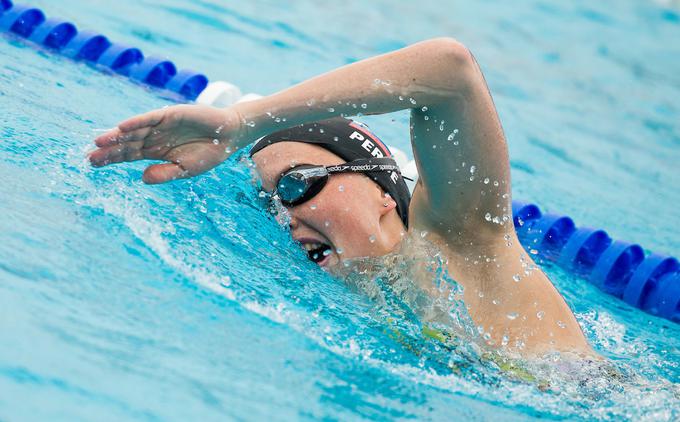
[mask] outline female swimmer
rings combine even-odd
[[[409,254],[402,241],[411,233],[428,233],[427,238],[442,252],[449,272],[463,288],[463,300],[475,325],[484,330],[488,344],[499,345],[505,336],[508,350],[532,357],[554,351],[589,355],[593,353],[569,307],[542,271],[538,269],[518,241],[511,219],[511,190],[509,161],[506,141],[492,98],[480,69],[468,48],[455,40],[443,38],[425,41],[396,51],[357,62],[316,77],[275,94],[222,109],[193,105],[168,107],[131,118],[94,140],[98,148],[88,156],[93,166],[146,159],[166,161],[147,167],[142,179],[150,185],[195,176],[216,167],[236,151],[259,139],[251,153],[263,186],[289,210],[291,234],[321,266],[332,268],[346,258],[383,255],[396,251]],[[411,143],[419,175],[412,199],[387,148],[362,125],[342,118],[360,114],[383,114],[405,109],[411,109]]]

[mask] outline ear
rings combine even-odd
[[[381,200],[379,208],[379,212],[381,216],[387,215],[391,210],[395,209],[397,205],[396,202],[389,194],[383,193],[380,199]]]

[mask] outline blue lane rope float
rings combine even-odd
[[[650,313],[680,323],[680,264],[676,258],[652,253],[646,256],[643,249],[640,245],[614,240],[603,230],[588,228],[576,228],[571,218],[549,214],[543,215],[537,205],[513,200],[513,220],[521,242],[532,254],[538,254],[583,277],[603,291],[623,300],[630,305]]]
[[[74,38],[77,33],[77,28],[71,22],[65,22],[55,19],[48,19],[34,30],[30,36],[29,39],[34,42],[56,50],[60,50]]]
[[[208,85],[208,78],[201,74],[191,70],[178,70],[171,61],[156,57],[145,57],[141,50],[135,47],[112,43],[106,36],[90,31],[81,31],[72,23],[58,19],[48,19],[41,9],[23,5],[13,5],[10,0],[0,0],[0,31],[11,33],[76,60],[82,60],[130,78],[140,83],[156,88],[165,89],[179,95],[184,99],[194,101]]]
[[[584,227],[578,228],[570,217],[553,214],[543,214],[537,205],[514,200],[512,206],[513,222],[521,242],[530,253],[554,262],[573,273],[583,277],[603,291],[653,315],[680,322],[680,263],[676,258],[652,253],[646,256],[642,246],[614,240],[603,230]],[[76,60],[84,61],[127,77],[145,85],[170,91],[187,100],[218,106],[223,106],[259,97],[255,94],[242,95],[238,87],[223,81],[209,82],[206,76],[191,70],[178,70],[172,62],[159,57],[146,57],[139,48],[112,43],[106,36],[90,31],[81,31],[72,23],[56,19],[48,19],[40,9],[12,4],[11,0],[0,0],[0,30],[11,33]],[[401,158],[403,174],[418,177],[413,161],[409,162],[404,153],[395,149],[395,158]]]

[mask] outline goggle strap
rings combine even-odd
[[[375,158],[373,159],[358,159],[342,164],[326,167],[327,173],[342,173],[355,172],[360,173],[384,171],[392,172],[393,171],[400,173],[400,170],[395,161],[390,158]]]

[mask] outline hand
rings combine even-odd
[[[96,138],[95,143],[98,148],[88,155],[92,166],[99,167],[115,163],[135,161],[144,159],[163,160],[169,163],[149,165],[143,173],[143,182],[151,184],[162,183],[178,179],[191,177],[210,170],[228,158],[232,151],[241,131],[240,117],[233,110],[194,105],[180,105],[156,110],[133,117],[121,123],[115,128]]]

